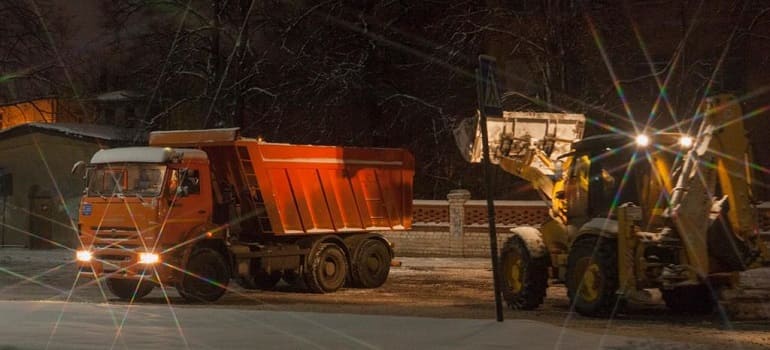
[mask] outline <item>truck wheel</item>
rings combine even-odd
[[[530,310],[535,309],[543,303],[548,283],[548,262],[546,258],[533,258],[524,242],[518,237],[513,237],[506,242],[501,251],[502,290],[503,296],[510,308],[517,310]]]
[[[389,250],[385,243],[378,239],[368,239],[360,244],[357,248],[351,266],[352,286],[362,288],[375,288],[380,286],[385,283],[389,274],[391,260],[392,258]]]
[[[572,305],[578,313],[587,316],[605,316],[613,312],[618,301],[616,294],[619,284],[618,279],[616,247],[615,241],[599,237],[589,237],[580,239],[573,244],[569,253],[566,280],[568,295]]]
[[[301,274],[296,270],[285,270],[282,276],[283,281],[293,288],[303,290],[307,289],[305,285]]]
[[[661,288],[662,297],[667,307],[675,312],[704,314],[709,313],[713,310],[716,303],[716,299],[707,285],[696,285],[694,286],[685,286],[667,290]]]
[[[272,273],[268,273],[264,271],[258,271],[255,276],[243,277],[239,277],[235,280],[239,285],[245,289],[252,290],[272,290],[282,277],[282,273],[279,271],[273,271]]]
[[[348,272],[348,266],[347,259],[343,250],[337,244],[322,243],[317,246],[315,251],[309,256],[308,265],[304,272],[304,281],[310,291],[318,293],[328,293],[333,292],[341,288],[345,283]]]
[[[230,277],[228,266],[220,253],[210,248],[199,248],[194,251],[189,259],[186,269],[190,274],[185,273],[182,278],[181,282],[177,287],[179,294],[188,301],[195,301],[212,302],[217,300],[225,293]]]
[[[110,278],[106,280],[107,286],[111,293],[121,299],[126,300],[136,300],[146,296],[154,289],[154,285],[152,282],[129,279],[122,279]]]

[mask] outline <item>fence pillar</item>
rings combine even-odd
[[[447,197],[449,204],[449,222],[450,235],[454,238],[458,238],[463,236],[464,216],[465,209],[464,211],[465,204],[471,197],[470,191],[459,189],[450,191]]]

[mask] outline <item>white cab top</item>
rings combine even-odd
[[[198,149],[181,148],[145,147],[123,147],[125,148],[103,149],[95,153],[91,160],[90,164],[121,163],[166,163],[171,161],[175,158],[182,160],[201,159],[208,160],[206,153]]]

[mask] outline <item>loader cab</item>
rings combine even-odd
[[[567,216],[571,218],[615,217],[615,208],[619,205],[630,202],[642,207],[646,220],[661,213],[666,204],[667,196],[671,189],[670,170],[685,149],[679,146],[680,134],[666,133],[652,136],[639,142],[626,135],[618,134],[598,135],[585,138],[572,144],[572,158],[564,180],[565,196],[567,204]]]

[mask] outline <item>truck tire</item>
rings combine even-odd
[[[520,237],[512,237],[503,246],[500,259],[502,281],[502,294],[509,307],[516,310],[533,310],[540,306],[543,302],[548,284],[548,261],[546,257],[532,258],[528,248]]]
[[[153,282],[128,279],[107,278],[106,282],[107,286],[111,293],[117,297],[124,300],[136,300],[147,296],[154,288]]]
[[[258,271],[255,275],[247,277],[239,277],[235,280],[239,285],[245,289],[250,290],[269,290],[273,289],[276,285],[282,278],[282,273],[279,271],[274,271],[270,273],[263,271]]]
[[[378,239],[367,239],[358,246],[351,264],[351,270],[352,286],[360,288],[375,288],[384,284],[388,277],[392,258],[389,249],[384,242]]]
[[[218,300],[225,292],[230,279],[230,274],[228,266],[220,253],[215,250],[208,248],[199,248],[194,250],[189,259],[187,264],[186,269],[190,274],[185,273],[177,287],[179,294],[188,301],[193,302],[212,302]]]
[[[619,302],[616,293],[619,287],[617,261],[617,253],[616,241],[601,237],[592,236],[578,239],[569,250],[566,278],[567,291],[572,306],[580,314],[586,316],[607,316],[612,314],[617,307]]]
[[[669,309],[675,312],[685,313],[704,314],[712,312],[717,302],[716,298],[713,294],[708,286],[704,285],[689,286],[679,287],[672,289],[661,289],[662,298]]]
[[[285,270],[282,276],[283,281],[287,284],[292,287],[300,287],[304,286],[304,282],[301,275],[295,270]]]
[[[320,293],[331,293],[341,288],[345,283],[348,272],[348,264],[346,256],[340,246],[330,243],[321,243],[316,246],[316,248],[308,258],[307,268],[303,271],[303,278],[307,287],[311,292]]]

